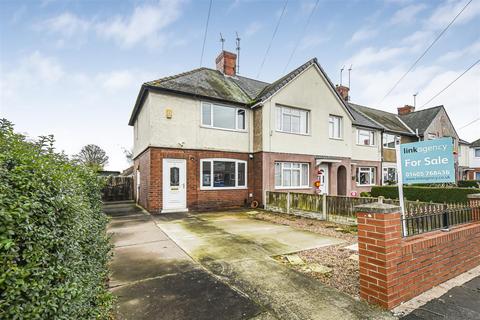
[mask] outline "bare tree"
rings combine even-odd
[[[94,144],[90,144],[83,147],[79,153],[74,156],[75,160],[87,166],[93,167],[98,170],[102,170],[104,166],[108,163],[109,158],[104,150],[98,146]]]

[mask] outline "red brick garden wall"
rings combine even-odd
[[[480,265],[480,223],[476,222],[457,227],[448,232],[436,231],[413,237],[403,238],[399,211],[384,213],[359,209],[358,216],[358,233],[360,268],[360,294],[362,298],[385,308],[390,309],[460,274]],[[385,205],[389,211],[394,206]]]

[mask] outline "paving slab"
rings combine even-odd
[[[156,242],[124,247],[118,247],[114,249],[114,255],[111,262],[111,271],[110,286],[113,287],[123,284],[156,277],[187,271],[197,267],[189,256],[171,241],[164,241],[160,243]]]
[[[184,319],[210,320],[215,319],[249,319],[261,313],[261,309],[248,298],[235,291],[203,270],[194,269],[190,271],[139,282],[134,284],[113,289],[113,293],[118,297],[118,302],[116,312],[117,319],[134,319],[138,320],[147,319],[177,320]]]
[[[150,242],[169,240],[168,236],[164,233],[159,231],[158,229],[152,221],[144,221],[140,220],[135,224],[130,224],[126,227],[115,227],[109,228],[109,232],[112,236],[113,241],[116,247],[134,245],[142,243],[152,243]]]

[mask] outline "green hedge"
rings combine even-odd
[[[409,200],[414,201],[441,203],[453,203],[468,202],[467,194],[480,193],[480,189],[472,188],[466,188],[444,187],[445,188],[431,187],[404,186],[404,197]],[[372,197],[384,196],[385,198],[398,199],[398,188],[395,186],[374,186],[371,190]]]
[[[469,188],[479,188],[480,186],[480,181],[476,180],[465,180],[461,181],[458,181],[458,187]]]
[[[12,124],[4,119],[0,120],[0,319],[108,319],[111,315],[113,299],[107,288],[108,271],[107,264],[111,255],[111,246],[106,231],[107,218],[102,212],[100,192],[103,183],[96,173],[87,168],[73,164],[64,154],[55,153],[53,147],[53,137],[43,137],[35,142],[27,141],[24,136],[14,133]]]

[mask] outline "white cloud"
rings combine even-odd
[[[397,11],[395,13],[392,17],[390,21],[391,24],[408,24],[414,22],[417,15],[426,8],[426,5],[422,4],[412,4],[400,9]]]
[[[379,64],[387,61],[392,62],[397,58],[403,55],[408,52],[408,48],[404,47],[391,47],[378,48],[368,47],[363,49],[357,53],[348,60],[349,64],[353,64],[357,68],[361,67],[365,67],[373,65],[379,65]]]
[[[252,22],[245,28],[244,35],[246,37],[250,37],[258,33],[263,27],[263,26],[260,22],[256,21]]]
[[[181,12],[180,8],[183,1],[172,1],[162,0],[156,5],[144,5],[135,8],[131,16],[127,17],[122,17],[118,16],[112,20],[97,24],[98,33],[102,36],[108,39],[112,39],[123,47],[129,48],[137,44],[142,43],[150,46],[157,47],[163,45],[166,41],[166,35],[163,31],[168,26],[179,18]]]
[[[69,12],[66,12],[54,17],[47,20],[42,23],[42,28],[52,33],[57,33],[63,36],[68,38],[82,34],[88,31],[91,27],[92,23],[89,21],[81,18]]]
[[[437,8],[426,22],[426,25],[428,28],[437,29],[443,28],[448,25],[453,18],[459,13],[469,0],[458,2],[460,1],[446,0],[442,5]],[[467,23],[476,18],[480,15],[480,1],[472,1],[466,9],[462,13],[455,22],[456,25],[459,25]]]
[[[98,19],[85,19],[70,12],[65,12],[42,22],[37,26],[37,30],[45,30],[52,34],[61,36],[55,42],[58,48],[67,43],[71,43],[71,39],[75,39],[75,43],[82,44],[86,34],[90,31],[96,30],[97,35],[105,39],[110,39],[114,41],[122,47],[129,48],[139,44],[149,47],[159,48],[166,44],[169,36],[165,29],[179,18],[181,11],[181,6],[184,0],[161,0],[154,4],[148,4],[135,7],[130,15],[118,16],[102,21],[98,21]]]
[[[438,59],[438,62],[443,62],[441,63],[449,62],[462,58],[466,56],[478,56],[480,53],[480,40],[478,40],[478,41],[463,49],[459,50],[450,51],[443,55]]]
[[[371,28],[363,28],[358,30],[354,33],[353,34],[351,38],[347,43],[348,45],[367,40],[371,39],[377,35],[378,34],[378,30]]]

